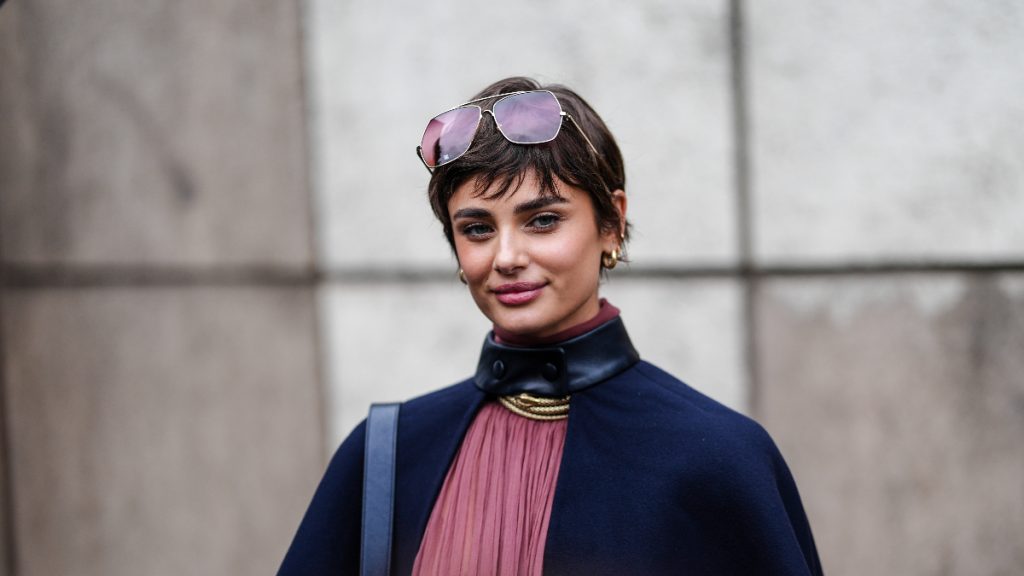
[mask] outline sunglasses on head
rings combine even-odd
[[[505,139],[516,144],[539,144],[553,141],[559,134],[564,118],[574,125],[596,156],[598,152],[590,140],[570,114],[563,111],[557,98],[552,92],[545,90],[504,93],[472,100],[448,110],[432,118],[428,123],[416,152],[429,171],[457,160],[470,149],[484,113],[491,114],[499,131]],[[488,111],[475,104],[493,98],[499,98]]]

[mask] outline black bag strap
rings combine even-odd
[[[395,463],[399,407],[398,403],[373,404],[370,409],[366,426],[365,458],[363,486],[362,533],[360,571],[361,576],[388,576],[390,570],[395,478]]]

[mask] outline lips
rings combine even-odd
[[[507,305],[520,305],[525,304],[539,297],[546,284],[539,282],[520,282],[516,283],[505,284],[492,289],[498,301]]]

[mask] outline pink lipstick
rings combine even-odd
[[[496,296],[499,302],[508,305],[521,305],[532,301],[540,296],[542,290],[546,284],[534,282],[519,282],[515,283],[505,284],[492,289]]]

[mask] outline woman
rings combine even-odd
[[[431,173],[428,198],[460,265],[458,273],[482,313],[493,322],[473,378],[402,404],[398,430],[391,574],[427,575],[552,574],[621,575],[676,574],[821,574],[812,535],[791,475],[768,434],[754,422],[708,398],[638,357],[616,308],[598,297],[599,278],[621,260],[629,232],[623,162],[614,138],[592,108],[570,89],[511,77],[486,88],[469,103],[440,114],[428,123],[418,154]],[[281,568],[280,575],[358,573],[365,422],[354,430],[335,454]]]

